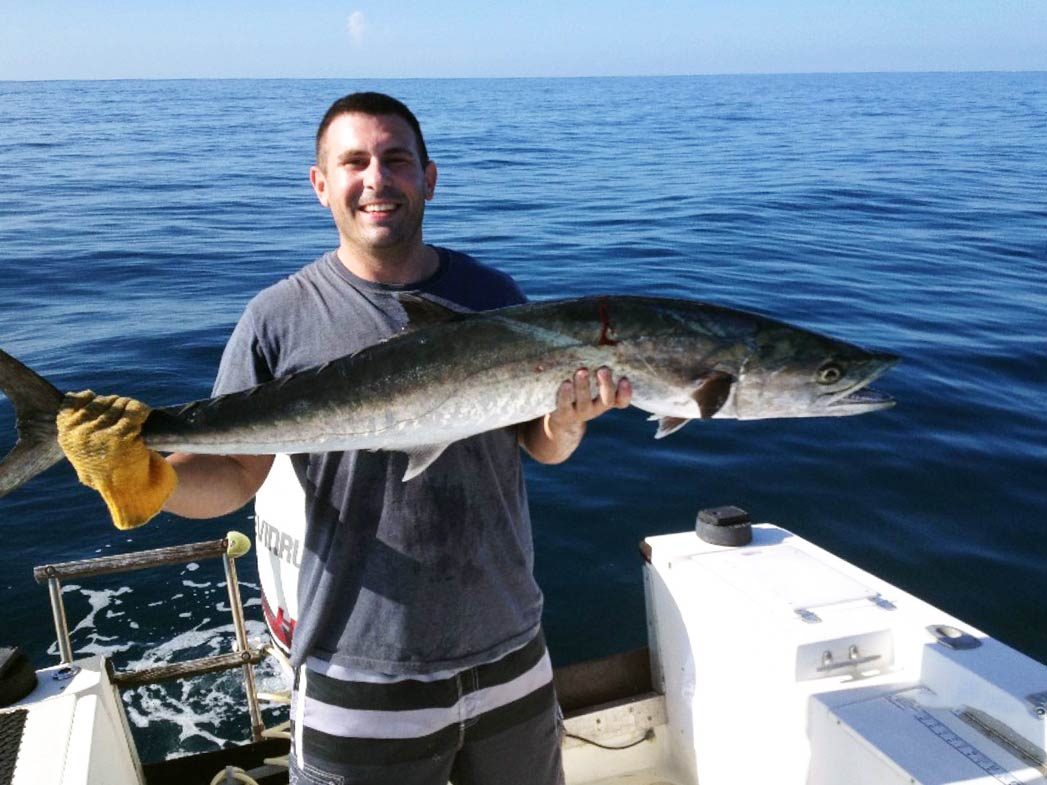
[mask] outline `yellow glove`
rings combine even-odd
[[[140,436],[141,428],[151,410],[147,405],[130,398],[114,396],[97,396],[91,391],[66,394],[57,417],[58,441],[82,483],[98,491],[108,506],[114,525],[120,529],[130,529],[144,524],[158,513],[178,483],[175,471],[159,454],[147,448]]]

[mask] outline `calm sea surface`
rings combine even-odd
[[[877,386],[900,401],[892,411],[845,419],[697,423],[656,444],[652,426],[639,411],[616,412],[595,424],[578,454],[563,467],[527,466],[548,635],[555,661],[566,663],[646,643],[638,542],[647,535],[690,529],[698,509],[732,502],[813,540],[1038,658],[1047,659],[1047,140],[1047,73],[526,80],[53,82],[0,84],[0,345],[63,388],[114,391],[164,405],[207,395],[224,340],[249,297],[337,243],[329,216],[316,202],[307,179],[315,124],[333,98],[355,89],[382,89],[404,99],[419,115],[441,178],[427,217],[427,240],[464,250],[514,275],[533,300],[593,293],[635,293],[687,297],[746,308],[905,357]],[[253,526],[248,509],[215,523],[165,517],[127,534],[110,527],[101,501],[62,465],[0,501],[4,643],[19,643],[42,665],[56,661],[46,591],[32,581],[32,565],[214,538]],[[230,635],[221,567],[206,563],[68,585],[66,595],[77,651],[110,653],[121,667],[210,653]],[[160,757],[170,741],[194,750],[246,734],[234,675],[198,684],[135,691],[127,700],[145,759]],[[255,572],[249,558],[240,567],[255,633],[262,630]],[[13,410],[0,401],[0,447],[13,443]]]

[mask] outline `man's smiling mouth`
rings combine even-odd
[[[399,208],[399,204],[388,202],[377,202],[363,205],[360,206],[360,211],[369,214],[381,214],[393,212]]]

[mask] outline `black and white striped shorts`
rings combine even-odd
[[[495,662],[478,666],[435,681],[408,679],[384,683],[337,679],[302,666],[292,706],[293,738],[291,783],[334,785],[389,782],[398,785],[444,785],[451,777],[455,782],[528,783],[551,785],[562,782],[559,715],[552,679],[552,667],[541,632],[530,643]],[[513,779],[512,770],[519,769],[519,779]]]

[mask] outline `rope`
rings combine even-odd
[[[238,782],[248,785],[258,785],[258,782],[249,776],[243,769],[236,767],[229,766],[217,774],[211,781],[210,785],[223,785],[223,783]]]
[[[655,738],[655,733],[653,729],[648,729],[642,737],[632,742],[616,746],[606,745],[585,737],[569,733],[564,733],[565,737],[570,738],[607,750],[624,750],[638,745],[644,742]]]

